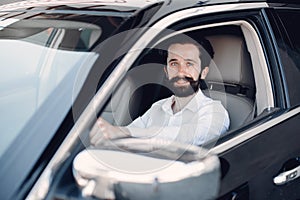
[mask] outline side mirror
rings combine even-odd
[[[75,158],[73,162],[73,174],[77,183],[82,190],[82,195],[88,197],[92,196],[102,199],[123,199],[138,200],[143,199],[147,200],[192,199],[214,199],[218,196],[220,181],[220,163],[218,157],[210,154],[207,150],[197,146],[180,144],[172,141],[168,141],[153,139],[144,139],[128,138],[108,142],[99,148],[88,148],[79,153]]]

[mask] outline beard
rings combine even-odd
[[[171,79],[167,80],[167,85],[169,89],[173,92],[175,96],[180,97],[186,97],[192,95],[198,91],[199,89],[199,80],[201,79],[195,80],[192,79],[194,78],[184,76],[182,77],[176,76],[178,77],[174,77]],[[183,80],[189,82],[189,85],[185,86],[176,86],[176,82],[180,80]]]

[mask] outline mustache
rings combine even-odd
[[[177,76],[175,77],[171,78],[173,79],[168,80],[173,83],[178,81],[181,80],[187,81],[191,84],[199,83],[198,82],[198,80],[194,80],[193,78],[186,76],[181,76],[183,77]]]

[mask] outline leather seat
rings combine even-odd
[[[254,118],[255,112],[255,86],[252,65],[249,53],[242,38],[236,36],[226,35],[209,36],[207,38],[211,43],[215,52],[214,58],[210,65],[210,70],[206,79],[208,90],[204,91],[205,94],[216,100],[220,100],[229,113],[230,121],[230,130],[236,129],[246,122]]]
[[[113,125],[123,126],[127,125],[131,122],[133,121],[133,120],[130,114],[130,100],[132,95],[136,88],[134,82],[130,76],[126,76],[122,82],[113,92],[110,100],[102,113],[101,117],[102,117],[107,121]]]
[[[165,98],[171,95],[169,90],[167,90],[163,87],[163,80],[164,76],[163,65],[159,64],[151,63],[149,64],[142,64],[137,67],[130,70],[125,77],[121,82],[117,88],[113,91],[112,96],[110,100],[102,113],[101,117],[102,117],[109,122],[114,125],[125,126],[131,123],[134,119],[143,114],[150,108],[153,103],[160,99]]]

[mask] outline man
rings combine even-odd
[[[192,39],[181,35],[169,39],[167,47],[168,52],[167,59],[167,65],[164,69],[168,82],[168,86],[175,95],[154,103],[151,107],[143,116],[139,117],[126,127],[119,127],[113,126],[100,117],[90,134],[90,143],[97,146],[104,139],[112,139],[124,137],[130,137],[157,138],[198,145],[200,145],[211,139],[218,137],[228,129],[229,125],[229,118],[227,112],[219,101],[215,101],[205,96],[199,88],[209,71],[209,65],[214,53],[209,41],[203,38],[199,41],[200,45]]]

